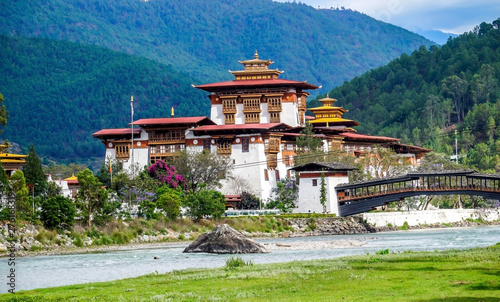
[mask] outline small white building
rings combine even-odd
[[[310,163],[290,169],[299,172],[299,195],[297,208],[293,211],[299,213],[324,213],[324,212],[338,215],[338,201],[335,189],[337,185],[349,182],[347,174],[355,168],[342,164],[330,162],[317,162],[315,163]],[[324,183],[326,191],[325,209],[321,202],[321,189],[322,175],[324,175]]]

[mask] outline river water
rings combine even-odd
[[[16,283],[16,290],[42,288],[102,281],[108,281],[144,275],[158,272],[163,273],[175,270],[194,268],[223,267],[227,259],[235,255],[191,254],[182,254],[183,250],[188,244],[168,244],[163,247],[145,248],[107,252],[81,254],[23,257],[17,258],[15,263]],[[281,246],[297,246],[301,249],[285,250],[273,250],[267,254],[251,254],[237,255],[246,261],[251,261],[255,264],[285,262],[300,260],[324,259],[363,254],[372,254],[383,249],[388,249],[392,252],[399,252],[407,250],[419,251],[428,250],[460,249],[489,246],[500,242],[500,226],[487,226],[483,227],[434,229],[367,234],[326,236],[291,238],[282,238],[262,239],[257,241],[264,244],[277,244]],[[9,268],[7,258],[0,258],[1,277],[1,292],[7,292],[7,276]],[[337,246],[335,243],[355,242],[361,243],[361,246]],[[330,243],[328,248],[317,249],[319,243]]]

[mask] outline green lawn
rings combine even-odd
[[[0,295],[0,301],[43,301],[47,300],[72,301],[260,301],[410,301],[500,301],[500,244],[491,247],[465,250],[453,250],[438,252],[413,252],[365,255],[327,260],[319,260],[288,263],[244,266],[231,269],[208,269],[177,271],[159,275],[152,275],[110,282],[96,283],[17,292],[15,295],[9,294]]]

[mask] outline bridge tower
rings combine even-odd
[[[300,177],[298,206],[293,212],[302,213],[323,213],[323,206],[320,199],[321,195],[321,183],[322,173],[324,175],[326,190],[326,212],[329,213],[339,215],[337,195],[335,190],[335,186],[348,183],[348,172],[354,170],[354,168],[340,163],[324,162],[314,162],[295,167],[290,169],[299,172]]]

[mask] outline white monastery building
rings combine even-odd
[[[269,60],[260,60],[256,51],[254,59],[239,62],[244,66],[243,70],[231,72],[235,80],[194,86],[207,92],[211,106],[210,117],[166,117],[142,119],[132,122],[133,128],[103,129],[93,134],[94,137],[100,139],[106,147],[106,160],[117,160],[122,162],[124,170],[130,169],[132,162],[141,169],[160,160],[167,161],[184,150],[205,150],[230,157],[233,164],[232,176],[245,180],[252,189],[252,193],[264,201],[268,199],[277,181],[291,176],[296,152],[296,139],[306,124],[306,101],[309,94],[306,90],[312,90],[320,88],[306,82],[288,80],[279,78],[282,72],[277,69],[268,69],[273,62]],[[431,150],[413,146],[400,144],[399,139],[359,134],[351,127],[359,125],[356,121],[341,118],[346,109],[334,106],[335,99],[327,98],[320,100],[324,106],[309,109],[316,117],[307,121],[313,125],[315,136],[322,138],[324,151],[339,150],[359,156],[375,145],[388,148],[407,157],[409,162],[416,165],[421,157]],[[235,194],[228,179],[221,190],[225,194]],[[328,212],[334,212],[333,208]]]

